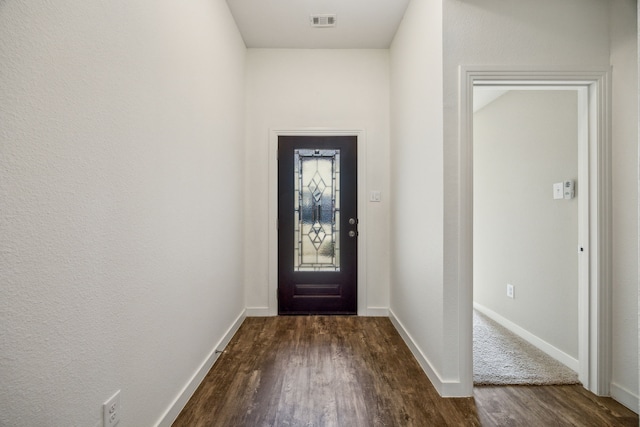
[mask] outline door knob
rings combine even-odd
[[[358,220],[354,218],[350,218],[349,220],[349,224],[352,225],[353,225],[357,224]]]
[[[356,236],[357,234],[357,232],[352,230],[348,232],[349,237],[353,237],[352,238]]]

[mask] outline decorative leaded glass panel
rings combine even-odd
[[[340,176],[340,150],[295,149],[294,155],[294,271],[340,271],[339,258],[339,226],[340,212],[339,208]]]

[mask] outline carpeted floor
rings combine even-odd
[[[473,323],[473,357],[474,385],[548,385],[575,384],[579,383],[577,373],[514,334],[484,315],[474,310]]]

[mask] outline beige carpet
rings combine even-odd
[[[473,357],[474,385],[550,385],[573,384],[579,383],[577,373],[482,314],[474,310],[473,323]]]

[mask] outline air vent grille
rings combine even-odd
[[[335,14],[326,14],[322,15],[310,15],[310,23],[312,27],[323,28],[331,27],[335,27],[337,19]]]

